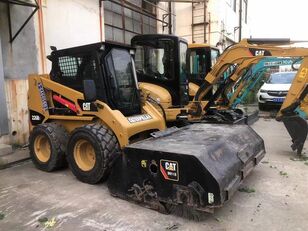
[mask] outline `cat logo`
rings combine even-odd
[[[85,111],[90,111],[91,109],[91,103],[82,103],[82,109]]]
[[[170,160],[165,160],[161,159],[160,162],[160,170],[165,180],[178,181],[179,181],[179,175],[178,162]]]
[[[263,50],[256,50],[255,52],[255,56],[264,56],[265,51]]]
[[[166,162],[165,163],[165,169],[171,171],[176,171],[176,163]]]
[[[271,52],[265,49],[261,49],[249,48],[249,50],[252,56],[271,56]]]

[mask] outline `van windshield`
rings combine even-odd
[[[291,84],[295,76],[296,72],[279,72],[281,73],[277,73],[271,74],[271,75],[267,83],[272,84]]]

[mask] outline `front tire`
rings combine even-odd
[[[116,137],[112,131],[103,125],[99,124],[91,124],[75,129],[72,133],[68,143],[67,152],[67,159],[72,172],[80,181],[91,184],[95,184],[100,182],[106,180],[111,170],[112,164],[120,150],[118,142]]]
[[[50,172],[67,166],[65,155],[66,147],[68,139],[68,134],[64,127],[58,124],[54,123],[44,123],[46,124],[41,124],[35,127],[32,131],[29,138],[29,142],[30,156],[35,166],[39,169],[48,172]]]

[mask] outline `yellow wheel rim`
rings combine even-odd
[[[46,163],[50,158],[51,154],[51,147],[47,136],[45,135],[41,135],[37,136],[34,142],[34,148],[35,154],[39,161]]]
[[[77,165],[81,170],[85,171],[89,171],[94,168],[96,160],[95,153],[95,151],[91,143],[84,139],[81,139],[77,141],[74,147],[74,158]]]

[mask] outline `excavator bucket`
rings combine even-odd
[[[292,115],[294,116],[288,116],[282,117],[282,120],[286,128],[292,139],[292,143],[291,147],[293,151],[297,150],[297,155],[301,155],[302,150],[307,136],[308,128],[307,121],[301,117],[297,115]]]
[[[161,132],[154,133],[152,137],[132,144],[126,147],[122,156],[116,161],[108,181],[108,187],[112,195],[125,199],[131,200],[161,212],[168,212],[168,207],[180,205],[199,211],[213,212],[214,208],[220,207],[231,198],[243,180],[260,161],[264,157],[265,151],[263,139],[252,129],[246,125],[229,125],[197,123],[180,128],[170,128]]]

